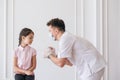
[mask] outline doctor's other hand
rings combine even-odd
[[[50,55],[53,54],[51,55],[56,55],[55,52],[55,48],[51,47],[48,47],[44,52],[44,58],[49,58]]]

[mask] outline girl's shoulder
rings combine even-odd
[[[19,47],[18,47],[14,49],[14,53],[15,52],[19,50]]]
[[[30,51],[31,51],[33,56],[36,55],[37,55],[37,53],[36,49],[30,46],[29,45]]]
[[[18,47],[13,50],[14,56],[18,56],[16,55],[19,54],[19,47]]]
[[[31,49],[34,49],[35,51],[35,48],[30,46],[27,46]]]
[[[27,46],[34,52],[36,52],[36,49],[30,46]]]

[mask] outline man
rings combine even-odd
[[[49,48],[45,51],[44,56],[45,58],[49,58],[52,62],[61,67],[64,67],[64,65],[68,65],[70,66],[74,65],[76,67],[77,75],[79,80],[101,80],[101,78],[103,75],[105,66],[105,62],[103,58],[97,50],[90,42],[83,38],[75,36],[76,35],[72,35],[72,34],[65,31],[65,26],[64,21],[58,18],[54,18],[56,19],[51,19],[47,24],[50,33],[52,38],[56,41],[59,41],[59,45],[58,49],[59,47],[58,53],[56,53],[55,52],[55,49],[51,47],[47,47]],[[55,55],[56,54],[57,54],[57,56]]]

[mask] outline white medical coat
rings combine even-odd
[[[97,50],[90,42],[83,38],[79,37],[76,36],[71,34],[72,33],[65,32],[64,33],[61,37],[59,41],[59,47],[58,54],[58,58],[67,58],[76,68],[76,72],[79,79],[83,79],[89,76],[94,73],[98,72],[99,71],[105,67],[105,62],[103,58]]]

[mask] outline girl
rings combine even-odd
[[[36,50],[33,48],[29,46],[32,42],[33,41],[34,33],[31,29],[25,28],[23,29],[22,29],[19,35],[19,44],[17,49],[15,50],[14,55],[14,66],[15,76],[15,80],[34,80],[34,71],[36,67]]]

